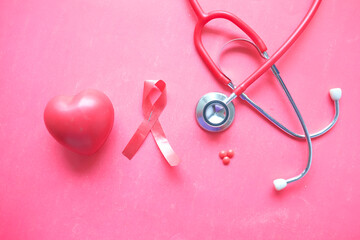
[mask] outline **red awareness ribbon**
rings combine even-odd
[[[176,166],[180,163],[180,159],[174,151],[170,145],[166,137],[164,132],[158,119],[166,105],[167,101],[166,92],[166,83],[162,80],[148,80],[144,82],[143,101],[142,106],[144,118],[143,122],[140,125],[125,148],[122,153],[130,160],[134,156],[145,140],[150,130],[161,152],[167,161],[171,166]],[[153,105],[151,101],[151,96],[153,96],[156,91],[160,91],[160,95],[154,103]]]

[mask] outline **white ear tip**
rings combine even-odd
[[[330,89],[330,95],[332,99],[333,100],[335,101],[340,99],[342,95],[342,91],[341,88],[332,88],[334,89]]]
[[[283,189],[287,186],[287,183],[285,179],[275,179],[273,182],[274,186],[277,191],[279,191]]]

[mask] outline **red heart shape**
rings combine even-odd
[[[111,132],[114,120],[114,108],[109,98],[103,93],[97,90],[91,89],[87,89],[74,96],[59,96],[50,100],[47,105],[44,112],[44,119],[46,127],[50,133],[60,144],[75,152],[82,154],[91,154],[97,151],[104,143]]]

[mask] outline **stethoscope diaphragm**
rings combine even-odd
[[[211,132],[219,132],[223,131],[229,127],[232,123],[234,119],[235,111],[234,105],[232,102],[225,104],[224,102],[228,97],[224,94],[216,92],[212,92],[203,96],[199,101],[196,107],[196,118],[199,125],[204,129]]]

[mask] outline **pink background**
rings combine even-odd
[[[237,111],[235,122],[229,130],[220,134],[209,134],[198,127],[194,117],[194,108],[199,98],[209,91],[229,91],[214,80],[194,49],[193,34],[196,18],[187,0],[158,1],[154,0],[63,0],[59,1],[37,0],[0,0],[0,239],[272,239],[360,239],[360,193],[359,108],[360,2],[356,0],[339,1],[324,1],[313,21],[299,40],[277,64],[303,115],[310,130],[314,132],[328,123],[335,112],[327,90],[340,86],[343,90],[340,119],[333,131],[314,141],[314,159],[312,168],[305,178],[278,193],[273,190],[272,179],[291,177],[301,172],[306,162],[306,143],[288,137],[239,100],[235,102]],[[80,156],[63,148],[48,133],[43,122],[43,111],[46,104],[52,97],[63,94],[71,95],[89,87],[104,91],[113,102],[115,110],[115,124],[109,139],[99,152],[89,157]],[[205,11],[220,9],[229,10],[239,16],[256,30],[268,46],[270,55],[284,41],[307,11],[311,1],[266,0],[199,0]],[[168,105],[159,119],[173,147],[183,160],[177,168],[168,167],[150,135],[132,161],[127,160],[121,152],[142,120],[141,101],[144,79],[161,79],[168,83]],[[278,83],[269,73],[245,92],[277,118],[293,129],[300,131],[298,122]],[[239,49],[222,55],[221,62],[224,70],[238,82],[257,67],[260,61],[253,50],[243,51]],[[224,32],[222,21],[216,21],[209,26],[203,38],[213,57],[226,41],[243,33],[229,29]],[[224,166],[218,157],[218,151],[233,148],[236,153],[229,166]]]

